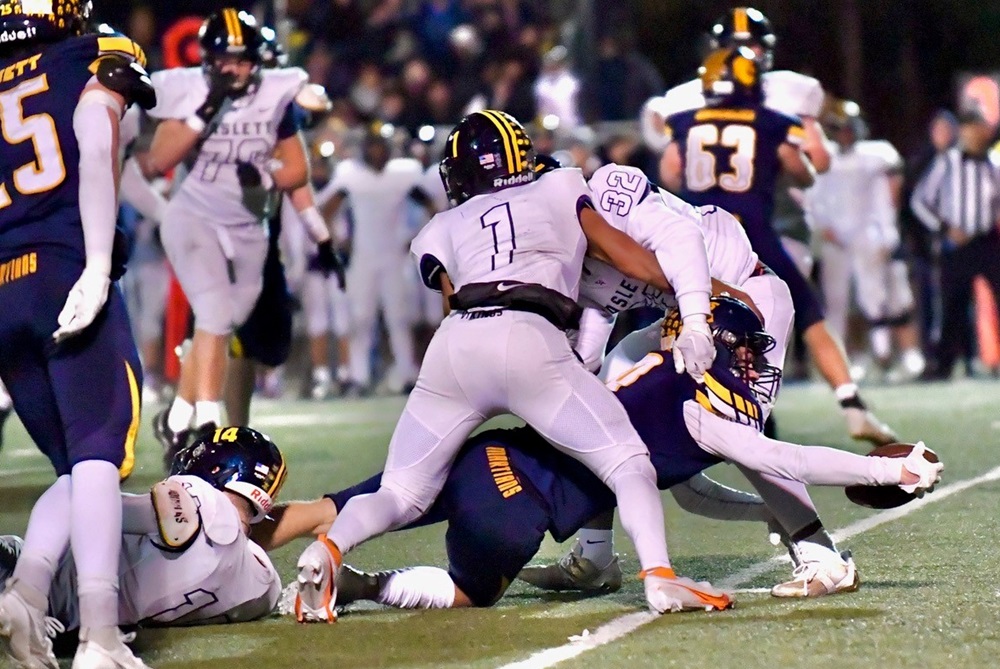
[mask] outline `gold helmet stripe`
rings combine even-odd
[[[499,114],[495,111],[491,110],[482,110],[480,113],[489,119],[497,128],[500,132],[503,139],[506,154],[508,169],[513,173],[520,172],[520,159],[513,129],[507,121]]]
[[[458,147],[459,131],[456,130],[453,134],[452,138],[451,149],[452,157],[457,158],[458,156]]]
[[[273,480],[272,484],[266,492],[273,498],[276,497],[282,486],[283,486],[286,475],[286,467],[284,457],[282,456],[280,467]]]
[[[733,10],[734,34],[745,34],[749,32],[747,9],[746,7],[738,7]]]
[[[227,23],[228,29],[232,38],[232,46],[243,46],[244,42],[243,30],[238,15],[237,10],[232,8],[228,8],[223,11],[227,18]]]

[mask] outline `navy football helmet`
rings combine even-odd
[[[782,374],[779,368],[767,362],[765,356],[776,344],[775,339],[765,331],[762,322],[755,312],[743,302],[730,296],[722,295],[711,297],[709,323],[716,345],[718,361],[723,361],[736,377],[744,381],[761,404],[774,405]],[[663,336],[675,339],[683,327],[679,309],[675,308],[668,313],[663,324]]]
[[[253,506],[256,512],[252,522],[260,522],[270,510],[286,476],[286,465],[282,453],[269,437],[248,427],[224,427],[201,433],[192,444],[176,454],[169,474],[195,476],[206,481],[219,490],[233,492],[247,499]]]
[[[0,52],[10,52],[39,43],[54,42],[70,37],[84,34],[88,30],[92,5],[90,0],[53,0],[41,3],[36,0],[0,0]]]
[[[262,64],[264,68],[271,69],[287,67],[289,59],[287,53],[279,40],[275,30],[267,26],[261,26],[260,32],[264,42],[264,46],[262,56]]]
[[[458,205],[477,195],[493,192],[509,187],[535,181],[535,154],[533,145],[524,128],[515,118],[504,112],[492,110],[484,110],[467,115],[446,138],[445,155],[439,166],[440,174],[449,198],[453,204]]]
[[[763,102],[763,91],[759,68],[759,63],[754,52],[746,47],[714,49],[705,59],[699,71],[704,97],[708,106],[746,106]]]
[[[213,14],[206,19],[199,32],[199,42],[202,53],[202,67],[210,78],[218,67],[218,59],[224,56],[234,56],[251,63],[254,67],[251,79],[243,88],[247,89],[257,81],[269,52],[267,43],[253,16],[246,12],[231,8],[226,8]]]
[[[718,20],[711,29],[710,40],[713,49],[744,46],[761,51],[760,58],[762,69],[770,70],[773,64],[773,51],[777,41],[770,22],[760,11],[750,7],[735,7],[726,15]]]

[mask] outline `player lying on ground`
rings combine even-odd
[[[229,427],[205,436],[177,455],[172,476],[154,486],[148,495],[122,494],[123,532],[120,560],[122,577],[117,600],[121,625],[162,626],[183,626],[251,621],[267,615],[275,608],[281,589],[280,578],[263,549],[248,538],[251,525],[264,517],[283,483],[286,472],[283,455],[267,437],[249,428]],[[59,564],[50,597],[48,628],[55,633],[80,627],[76,571],[71,553],[67,552]],[[0,587],[12,576],[23,541],[17,536],[1,536],[0,541]]]
[[[424,566],[364,576],[345,569],[341,575],[341,603],[359,597],[406,608],[437,608],[492,605],[537,551],[546,531],[562,542],[591,518],[614,507],[614,496],[595,476],[573,459],[549,448],[535,430],[525,427],[511,430],[491,430],[471,438],[460,453],[434,506],[418,525],[448,521],[446,543],[450,570]],[[773,340],[761,330],[759,319],[745,306],[728,298],[713,298],[713,328],[718,356],[701,384],[664,363],[672,357],[669,351],[651,353],[640,365],[611,385],[651,453],[661,490],[672,487],[715,464],[729,460],[747,471],[783,480],[787,490],[800,492],[802,503],[811,503],[799,482],[820,485],[900,485],[911,492],[930,488],[938,479],[941,466],[927,462],[917,454],[906,459],[870,458],[822,447],[803,447],[760,436],[761,412],[756,397],[776,373],[762,358]],[[325,532],[347,500],[378,488],[379,476],[315,502],[293,503],[275,508],[270,520],[256,527],[254,536],[269,550],[301,536]],[[689,593],[678,609],[727,608],[732,599],[709,585],[681,578]],[[816,543],[804,560],[841,559],[828,536],[829,548]],[[817,517],[812,532],[826,536]],[[802,527],[784,527],[793,537]],[[813,575],[819,579],[830,578],[824,570]]]

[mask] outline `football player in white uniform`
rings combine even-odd
[[[620,403],[574,356],[564,331],[577,326],[581,310],[576,303],[584,254],[588,252],[615,264],[627,274],[668,289],[655,256],[612,227],[593,208],[590,193],[578,169],[556,169],[536,179],[534,149],[522,125],[505,113],[487,110],[468,115],[449,135],[440,172],[455,208],[437,215],[420,233],[411,246],[425,283],[446,295],[451,311],[432,339],[419,376],[391,440],[381,489],[351,501],[325,535],[308,547],[299,560],[297,618],[303,622],[333,620],[336,600],[335,574],[344,553],[363,541],[422,517],[440,491],[455,456],[468,435],[490,417],[511,412],[525,420],[562,451],[586,464],[616,494],[623,524],[637,549],[649,607],[656,612],[704,607],[697,583],[674,575],[666,549],[662,507],[649,454]],[[681,369],[698,376],[713,363],[715,348],[707,323],[709,292],[685,295],[681,307],[686,322],[678,340]]]
[[[345,204],[350,207],[353,224],[350,236],[350,263],[347,273],[347,291],[351,314],[350,359],[352,391],[365,396],[370,391],[372,382],[371,353],[378,313],[382,310],[394,361],[388,382],[391,389],[399,393],[412,386],[418,376],[410,325],[412,320],[406,276],[408,270],[407,247],[410,240],[406,220],[406,201],[411,198],[425,207],[430,215],[437,213],[430,197],[421,187],[422,169],[419,162],[410,158],[392,158],[388,139],[380,134],[387,126],[369,128],[364,138],[361,159],[346,159],[336,166],[332,180],[316,195],[328,220],[334,218]]]
[[[815,185],[806,192],[806,208],[812,227],[821,237],[822,276],[821,280],[828,321],[832,330],[841,340],[845,340],[850,291],[853,283],[856,302],[870,325],[870,343],[876,361],[883,370],[891,363],[893,334],[901,350],[901,379],[912,379],[921,375],[925,365],[912,319],[914,302],[905,261],[894,257],[900,243],[897,215],[902,184],[903,161],[894,147],[887,141],[866,139],[867,129],[857,104],[846,100],[836,100],[822,119],[836,142],[831,142],[830,151],[832,157],[830,170],[816,179]]]
[[[204,63],[201,68],[173,69],[153,75],[159,101],[149,115],[160,120],[149,154],[144,155],[143,170],[147,177],[169,171],[194,153],[194,165],[168,205],[160,232],[167,255],[195,314],[195,331],[191,351],[184,359],[178,393],[169,409],[154,418],[155,432],[169,452],[182,446],[190,428],[221,423],[221,400],[230,334],[247,319],[260,294],[268,241],[259,206],[271,189],[292,192],[308,182],[308,166],[292,103],[307,79],[302,69],[262,69],[268,46],[251,15],[229,8],[211,15],[199,33]],[[315,240],[333,257],[328,238]]]
[[[228,427],[206,435],[178,455],[171,477],[154,485],[149,495],[122,494],[123,532],[120,565],[119,616],[122,625],[173,626],[242,622],[262,618],[274,610],[281,592],[280,578],[264,550],[249,538],[250,526],[267,516],[287,474],[281,451],[265,436],[248,428]],[[59,565],[50,597],[49,615],[57,621],[50,629],[74,629],[80,626],[76,599],[77,585],[72,557],[68,552]],[[21,539],[13,536],[0,537],[0,586],[10,577],[20,551]]]

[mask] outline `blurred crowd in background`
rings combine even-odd
[[[487,107],[506,110],[530,127],[538,152],[554,154],[565,165],[580,167],[587,176],[607,161],[634,165],[657,180],[659,153],[639,122],[646,100],[695,75],[694,68],[665,82],[659,62],[639,50],[641,30],[632,14],[578,0],[291,0],[278,3],[177,1],[169,3],[115,3],[98,9],[99,17],[124,30],[146,49],[152,69],[198,64],[197,30],[203,16],[223,4],[241,6],[278,30],[291,64],[305,68],[312,82],[324,85],[334,102],[333,113],[309,136],[314,184],[320,190],[339,161],[358,154],[361,136],[374,126],[389,142],[393,155],[417,158],[433,177],[443,138],[464,114]],[[917,321],[924,351],[935,362],[942,331],[940,256],[950,242],[912,212],[910,195],[937,155],[953,147],[985,156],[992,144],[995,118],[941,109],[926,120],[926,132],[911,131],[908,146],[900,146],[902,187],[896,201],[902,244],[898,253],[906,261],[917,298]],[[140,225],[137,255],[130,271],[138,335],[154,387],[170,376],[162,362],[174,353],[163,349],[162,323],[168,271],[154,234]],[[925,378],[947,378],[955,361],[968,375],[996,375],[1000,369],[995,310],[987,287],[976,284],[971,327],[960,333],[960,354],[946,364],[932,364]],[[860,378],[891,379],[883,365],[870,364],[865,323],[852,309],[846,339]],[[412,326],[419,345],[435,322],[429,314],[437,309],[412,276]],[[821,255],[822,237],[810,233],[809,216],[795,209],[781,212],[779,226]],[[261,380],[270,394],[310,392],[309,382],[283,384],[281,369]],[[290,377],[307,379],[308,356],[303,352],[290,362]],[[426,219],[422,209],[413,203],[407,224],[412,234]],[[987,127],[989,141],[976,144],[962,126]],[[384,343],[373,352],[377,370],[390,370]],[[692,49],[698,49],[707,22],[689,27]],[[789,364],[785,377],[808,376],[804,365]],[[339,390],[335,383],[311,394],[318,398]],[[892,120],[868,118],[876,132]],[[295,261],[290,261],[290,284],[296,290]],[[384,392],[401,391],[400,384],[382,385]],[[822,281],[822,263],[813,268],[815,279]],[[795,49],[786,41],[785,54]]]

